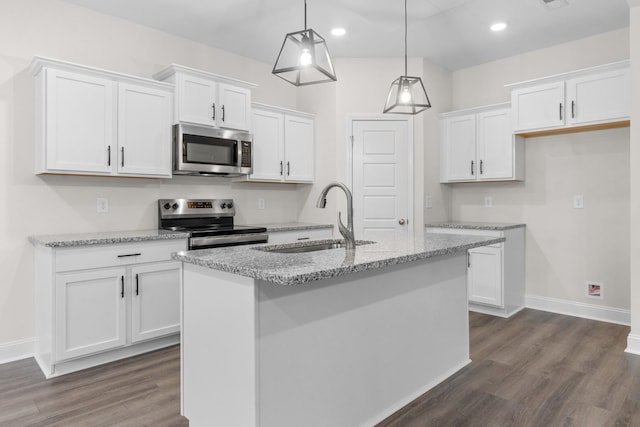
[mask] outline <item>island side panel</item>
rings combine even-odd
[[[256,304],[254,280],[248,278],[185,263],[183,272],[181,364],[182,374],[181,388],[183,405],[183,415],[189,419],[190,427],[208,427],[212,426],[245,427],[257,425],[256,386]]]
[[[261,427],[370,426],[382,420],[469,363],[468,313],[466,279],[466,254],[462,252],[455,255],[443,256],[290,287],[258,281],[259,319],[259,417]]]

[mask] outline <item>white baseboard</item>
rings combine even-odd
[[[558,299],[531,295],[525,295],[525,305],[528,308],[583,318],[630,326],[630,310],[621,309]],[[640,349],[639,343],[638,349]]]
[[[0,344],[0,364],[8,363],[14,361],[28,358],[34,355],[35,342],[34,337],[22,340]]]
[[[625,350],[625,352],[633,354],[640,355],[640,335],[636,335],[630,333],[627,338],[627,347]]]

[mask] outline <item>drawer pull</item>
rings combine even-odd
[[[138,256],[143,255],[140,253],[131,253],[133,254],[128,254],[120,255],[116,256],[119,258],[123,258],[127,257]]]
[[[310,237],[301,237],[296,239],[299,241],[308,240],[310,240]]]

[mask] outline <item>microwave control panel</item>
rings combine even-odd
[[[242,145],[241,150],[241,167],[252,167],[252,166],[251,143],[247,141],[242,141],[241,143]]]

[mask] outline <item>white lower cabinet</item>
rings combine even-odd
[[[131,268],[132,287],[131,326],[131,342],[137,342],[180,332],[180,309],[179,305],[180,297],[181,262],[170,262],[138,265]]]
[[[299,229],[276,231],[268,231],[268,243],[272,244],[287,243],[310,240],[331,239],[333,236],[333,228],[317,228],[315,229]]]
[[[494,229],[460,228],[440,227],[427,227],[426,232],[431,233],[476,235],[505,238],[504,242],[467,250],[467,278],[469,310],[504,317],[509,317],[524,308],[525,298],[525,226],[510,228]]]
[[[58,274],[56,278],[55,301],[55,360],[60,361],[126,345],[126,301],[124,297],[124,277],[126,272],[126,268],[113,268],[111,269],[97,270]]]
[[[171,253],[187,249],[186,239],[117,244],[55,248],[36,246],[35,254],[36,272],[36,359],[47,378],[178,343],[180,330],[180,287],[182,266],[180,262],[171,260]]]
[[[468,250],[468,273],[467,277],[469,301],[483,304],[487,304],[499,307],[503,307],[503,292],[502,261],[503,251],[501,247],[495,247],[487,246]]]

